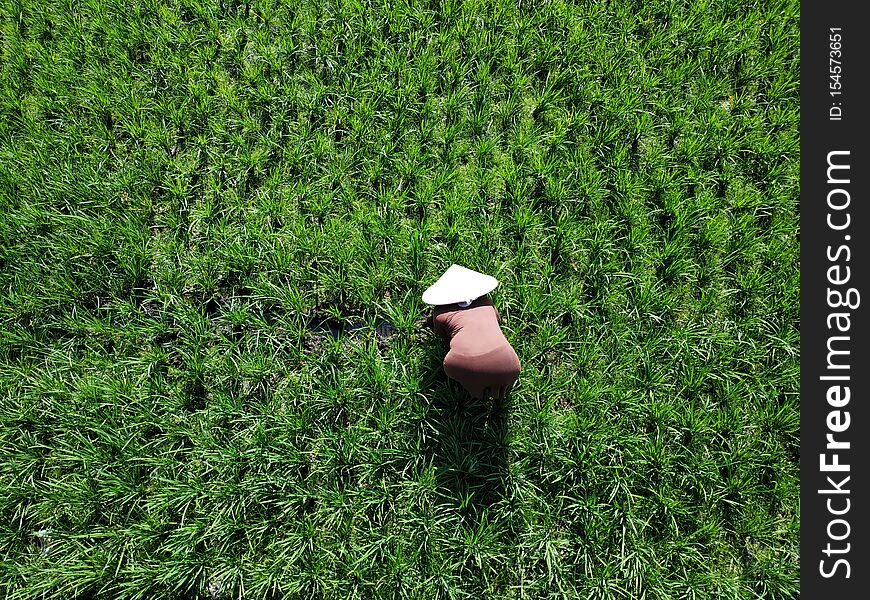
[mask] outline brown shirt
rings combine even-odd
[[[467,307],[461,307],[456,304],[436,306],[433,312],[433,327],[436,332],[449,340],[450,350],[443,362],[445,373],[458,382],[476,399],[489,395],[499,396],[507,392],[517,379],[521,368],[518,357],[499,327],[500,316],[487,296],[482,296]]]

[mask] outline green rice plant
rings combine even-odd
[[[0,9],[0,494],[3,592],[14,598],[577,597],[792,598],[798,594],[799,166],[798,3],[618,2],[605,4],[464,2],[304,2],[188,0],[164,5],[87,1],[76,6],[21,0]],[[523,366],[516,388],[503,403],[474,402],[442,370],[446,345],[426,325],[421,292],[452,262],[489,273],[501,281],[491,295]]]

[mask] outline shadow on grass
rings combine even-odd
[[[424,450],[427,458],[435,468],[436,482],[440,493],[457,506],[461,514],[475,521],[491,507],[504,499],[507,474],[507,408],[510,402],[510,395],[503,399],[485,399],[471,398],[468,392],[444,373],[441,361],[447,350],[446,345],[438,339],[431,349],[433,378],[430,409],[427,419],[434,431]]]

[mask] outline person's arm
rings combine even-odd
[[[445,311],[440,307],[436,307],[431,314],[431,325],[434,332],[443,338],[449,340],[449,335],[444,318],[439,318]]]

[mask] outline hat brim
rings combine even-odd
[[[498,282],[494,277],[454,264],[433,284],[423,293],[422,298],[425,303],[432,305],[443,305],[457,303],[480,297],[498,287]]]

